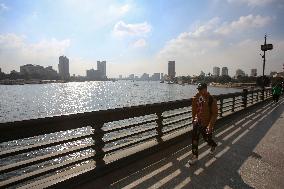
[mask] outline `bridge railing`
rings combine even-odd
[[[101,171],[107,165],[111,164],[117,160],[135,153],[150,146],[160,145],[181,133],[185,133],[190,132],[192,127],[191,106],[191,99],[173,101],[129,107],[75,114],[4,123],[0,123],[0,176],[0,187],[13,187],[30,184],[54,175],[66,174],[70,169],[73,174],[76,172],[86,172],[90,170],[100,169]],[[246,91],[241,92],[226,94],[215,96],[218,103],[218,111],[219,119],[223,117],[246,108],[261,101],[262,90]],[[265,89],[265,99],[269,99],[271,95],[270,89]]]

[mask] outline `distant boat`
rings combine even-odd
[[[140,86],[138,84],[134,84],[134,86]]]
[[[161,81],[160,82],[160,83],[164,83],[164,80],[163,80]]]
[[[172,81],[168,81],[167,84],[174,84],[174,82]]]

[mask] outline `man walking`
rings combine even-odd
[[[211,147],[210,152],[213,153],[217,145],[212,138],[212,134],[215,122],[216,122],[218,111],[217,103],[216,99],[211,96],[209,92],[207,92],[207,84],[203,83],[199,83],[197,89],[198,89],[198,93],[193,97],[192,102],[192,118],[193,122],[192,141],[192,157],[189,161],[189,164],[195,164],[198,159],[198,148],[199,138],[200,134],[201,134],[203,138],[208,144]]]

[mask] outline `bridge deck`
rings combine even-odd
[[[77,187],[81,189],[84,188],[284,188],[284,100],[282,99],[277,105],[270,102],[265,104],[259,109],[255,109],[251,110],[244,115],[240,115],[237,119],[233,119],[228,122],[221,128],[215,132],[215,138],[219,145],[216,151],[215,155],[210,155],[208,146],[201,141],[199,148],[200,153],[199,162],[193,166],[189,166],[187,162],[191,154],[190,149],[190,140],[178,144],[170,147],[168,149],[152,155],[124,168],[85,184]]]

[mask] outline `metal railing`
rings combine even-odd
[[[0,123],[0,142],[2,146],[6,146],[6,149],[1,149],[0,156],[0,175],[2,175],[2,180],[0,180],[0,187],[14,187],[23,184],[25,185],[47,177],[53,175],[72,170],[71,168],[83,166],[81,171],[86,170],[103,169],[107,164],[111,164],[122,157],[129,156],[135,152],[141,150],[140,146],[152,142],[151,145],[161,145],[167,140],[171,140],[169,136],[176,134],[190,132],[192,120],[191,113],[191,99],[181,100],[114,109],[44,118],[37,119],[4,123]],[[245,89],[243,92],[224,94],[216,96],[218,107],[218,117],[221,118],[233,113],[244,109],[261,101],[262,90],[246,91]],[[264,99],[269,99],[271,96],[271,90],[266,88]],[[10,159],[10,163],[3,163]],[[64,159],[64,161],[58,161],[58,159]],[[89,142],[79,142],[85,140]],[[63,158],[69,156],[69,158]]]

